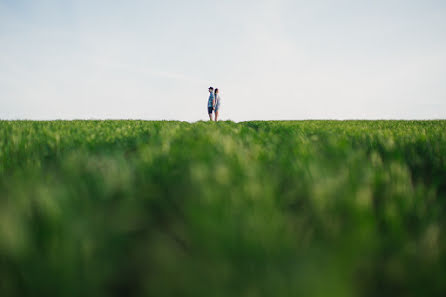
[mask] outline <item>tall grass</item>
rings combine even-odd
[[[138,121],[56,121],[50,122],[0,121],[0,296],[323,296],[446,296],[446,121],[329,121],[217,123],[150,122]]]

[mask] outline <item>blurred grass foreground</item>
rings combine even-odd
[[[194,296],[218,297],[248,296],[446,296],[446,121],[322,121],[218,123],[149,122],[143,121],[56,121],[50,122],[0,121],[0,296]]]

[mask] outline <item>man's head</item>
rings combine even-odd
[[[208,89],[210,93],[212,93],[214,89],[212,88],[214,87],[209,87],[209,89]]]

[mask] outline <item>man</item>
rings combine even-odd
[[[209,87],[209,90],[208,88],[210,95],[208,101],[208,114],[211,122],[212,120],[213,122],[212,115],[214,109],[215,103],[215,99],[213,91],[213,87]]]

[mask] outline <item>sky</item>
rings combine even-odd
[[[0,0],[0,119],[28,119],[41,120],[70,119],[127,119],[195,121],[208,119],[207,112],[208,86],[219,87],[221,96],[220,119],[237,121],[260,120],[345,119],[446,119],[446,0],[230,0],[222,1],[146,0]]]

